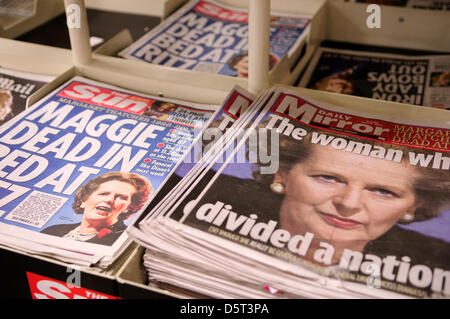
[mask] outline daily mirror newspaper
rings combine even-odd
[[[128,239],[125,229],[137,214],[143,210],[159,187],[170,174],[194,139],[218,110],[219,106],[194,104],[189,102],[164,99],[129,91],[80,77],[75,77],[5,124],[0,127],[0,234],[9,236],[38,244],[91,256],[113,256]]]
[[[30,73],[21,72],[4,68],[0,68],[0,125],[1,125],[25,109],[27,98],[47,83],[55,78],[52,76]]]
[[[170,17],[119,54],[123,57],[171,67],[248,78],[248,12],[238,8],[229,7],[210,0],[192,0]],[[299,46],[305,36],[310,21],[308,17],[284,14],[274,14],[271,19],[270,40],[270,69],[272,69],[280,59],[287,55],[289,59],[294,59],[300,52]]]
[[[179,206],[170,211],[141,223],[142,228],[152,236],[151,253],[191,265],[190,270],[210,264],[210,271],[220,279],[244,285],[252,279],[262,289],[267,286],[287,295],[306,296],[310,290],[298,291],[307,284],[315,289],[338,291],[336,287],[323,285],[311,273],[340,282],[340,289],[367,296],[399,296],[419,298],[450,297],[449,246],[450,124],[443,115],[447,111],[405,106],[404,112],[384,114],[379,110],[349,109],[305,98],[299,91],[283,88],[269,102],[240,142],[224,163],[217,161],[211,172],[191,190],[196,195],[189,201],[179,201]],[[251,144],[278,150],[272,157],[271,171],[263,170],[268,164],[258,154],[265,154]],[[266,131],[267,144],[250,135],[260,130]],[[270,134],[278,135],[278,149],[269,145],[275,140],[267,138]],[[242,163],[243,153],[247,159]]]
[[[409,56],[358,51],[332,49],[328,48],[319,48],[312,60],[301,81],[299,86],[326,91],[372,98],[396,102],[450,109],[450,55],[422,56]]]

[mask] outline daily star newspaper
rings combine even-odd
[[[387,296],[425,298],[450,297],[449,244],[450,127],[445,115],[446,111],[408,106],[402,111],[374,110],[355,107],[348,109],[303,97],[301,91],[283,88],[269,102],[247,132],[248,139],[242,139],[224,164],[218,163],[191,191],[196,197],[188,201],[179,201],[175,209],[140,223],[147,235],[147,246],[151,254],[180,262],[192,271],[208,271],[223,280],[261,289],[266,285],[287,295],[305,296],[315,291],[346,294],[354,296]],[[261,129],[279,133],[279,154],[272,153],[272,162],[250,155],[252,142],[264,146],[250,136]],[[238,154],[249,154],[246,163],[237,161]],[[267,165],[278,169],[263,173]],[[194,290],[196,286],[194,279],[189,286]],[[257,154],[270,154],[259,150]],[[165,274],[158,278],[164,282]],[[164,272],[160,269],[154,275]]]
[[[170,17],[119,54],[123,57],[171,67],[241,77],[247,77],[248,41],[248,12],[241,9],[226,6],[220,3],[212,1],[192,0]],[[305,36],[310,21],[308,17],[284,14],[274,14],[272,17],[270,33],[270,68],[273,68],[280,59],[287,55],[289,59],[294,59],[299,52],[299,46]]]
[[[194,139],[218,110],[219,106],[194,104],[189,102],[164,99],[137,93],[80,77],[75,77],[5,124],[0,129],[0,232],[10,242],[17,238],[45,246],[93,255],[113,255],[129,239],[124,230],[145,207],[161,184],[170,174]],[[95,232],[85,235],[79,229],[87,218],[91,224],[103,220],[97,226],[109,221]],[[91,201],[91,195],[109,184],[113,190],[102,189],[103,194],[114,193],[114,200]],[[119,214],[113,217],[114,211]]]
[[[54,78],[53,76],[43,75],[38,74],[21,72],[4,68],[0,68],[0,125],[1,125],[11,118],[18,114],[26,108],[26,102],[28,97]]]
[[[396,102],[450,109],[450,55],[422,56],[410,56],[324,48],[319,48],[300,82],[300,86],[310,88],[332,92],[354,95]]]

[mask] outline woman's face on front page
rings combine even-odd
[[[241,60],[237,63],[236,63],[235,67],[238,73],[238,77],[248,78],[248,72],[249,72],[248,68],[248,64],[249,60],[248,56],[245,56],[241,58]]]
[[[337,93],[348,94],[353,94],[354,92],[354,87],[352,83],[344,79],[336,77],[331,77],[323,80],[318,83],[316,87],[319,90]]]
[[[410,165],[334,149],[328,146],[311,145],[311,154],[306,160],[297,164],[287,173],[279,173],[278,177],[285,185],[285,195],[281,208],[280,217],[281,227],[289,231],[293,234],[303,234],[307,231],[332,244],[336,243],[359,242],[362,246],[377,238],[387,231],[400,219],[406,214],[415,211],[415,197],[411,184],[416,172],[415,168]]]
[[[112,180],[103,183],[82,203],[81,207],[84,208],[84,218],[96,224],[100,224],[104,227],[112,226],[116,221],[117,223],[118,217],[121,213],[126,211],[131,203],[132,196],[136,193],[136,188],[129,183],[122,181]]]

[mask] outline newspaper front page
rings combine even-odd
[[[62,249],[94,255],[114,255],[128,239],[125,229],[145,207],[159,187],[170,174],[192,142],[214,115],[219,106],[194,104],[189,102],[164,99],[129,91],[80,77],[75,77],[40,101],[5,124],[0,129],[0,233]]]
[[[123,57],[171,67],[248,78],[248,12],[241,9],[229,7],[209,0],[192,0],[170,17],[119,54]],[[301,16],[282,14],[276,14],[271,17],[269,66],[271,70],[285,55],[294,59],[299,52],[299,45],[304,37],[309,26],[310,18]]]
[[[450,55],[424,56],[410,56],[324,48],[319,48],[301,81],[299,86],[332,92],[360,96],[388,101],[450,109]]]
[[[148,256],[163,256],[192,267],[203,267],[217,276],[255,288],[264,283],[287,296],[352,296],[434,298],[450,296],[449,265],[449,212],[450,128],[448,122],[428,120],[410,113],[402,117],[385,116],[381,113],[351,110],[302,97],[298,92],[283,88],[267,104],[244,138],[237,145],[224,163],[219,161],[191,191],[195,196],[179,202],[179,206],[141,224],[152,237]],[[252,128],[278,133],[279,154],[267,161],[268,149],[276,150],[270,146],[252,155],[252,143],[261,144],[257,138],[251,138]],[[231,267],[221,272],[225,264]],[[190,288],[196,287],[191,281]]]

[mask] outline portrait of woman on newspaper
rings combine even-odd
[[[356,89],[354,84],[351,78],[358,66],[355,66],[332,74],[322,78],[316,81],[308,87],[315,89],[328,92],[345,94],[352,95],[359,95],[355,93]]]
[[[274,174],[261,174],[258,168],[253,173],[254,179],[241,179],[227,175],[221,175],[216,186],[209,192],[207,202],[215,203],[214,194],[220,194],[217,200],[232,205],[233,211],[243,214],[251,213],[258,215],[258,220],[273,220],[278,222],[277,229],[287,230],[291,237],[295,235],[303,236],[308,232],[314,236],[307,253],[303,258],[316,264],[320,264],[313,255],[323,241],[334,247],[333,259],[324,265],[337,265],[345,249],[375,255],[381,258],[391,255],[410,257],[413,264],[425,264],[444,265],[448,268],[450,254],[450,244],[443,240],[401,227],[397,224],[424,221],[437,217],[450,198],[450,171],[409,165],[407,148],[358,138],[350,136],[334,135],[341,139],[369,145],[373,148],[396,150],[405,154],[399,161],[369,156],[318,144],[311,143],[311,132],[299,142],[280,133],[279,162],[279,170]],[[240,201],[236,194],[245,194],[245,201]],[[316,132],[334,136],[330,132]],[[422,154],[428,152],[421,149]],[[229,189],[234,189],[231,195]]]
[[[13,97],[10,91],[5,89],[0,89],[0,125],[14,115],[13,112],[12,108],[13,102]]]
[[[236,76],[239,78],[248,78],[249,70],[248,71],[249,65],[249,61],[248,52],[244,52],[239,54],[238,54],[233,57],[228,61],[228,65],[230,69],[237,72]],[[274,55],[270,53],[269,60],[269,70],[271,70],[275,66],[279,59]]]
[[[449,87],[450,85],[450,71],[445,71],[447,72],[435,72],[431,74],[431,86],[436,87]]]
[[[163,101],[155,101],[152,105],[148,106],[142,114],[143,115],[160,120],[164,120],[168,118],[169,114],[177,109],[177,107],[175,104]]]
[[[134,173],[118,172],[110,172],[94,178],[78,189],[74,197],[74,201],[72,206],[75,214],[82,214],[82,219],[80,224],[63,224],[50,226],[42,231],[42,233],[59,236],[68,239],[92,243],[108,245],[112,244],[126,230],[125,220],[141,209],[151,194],[152,187],[147,179]]]

